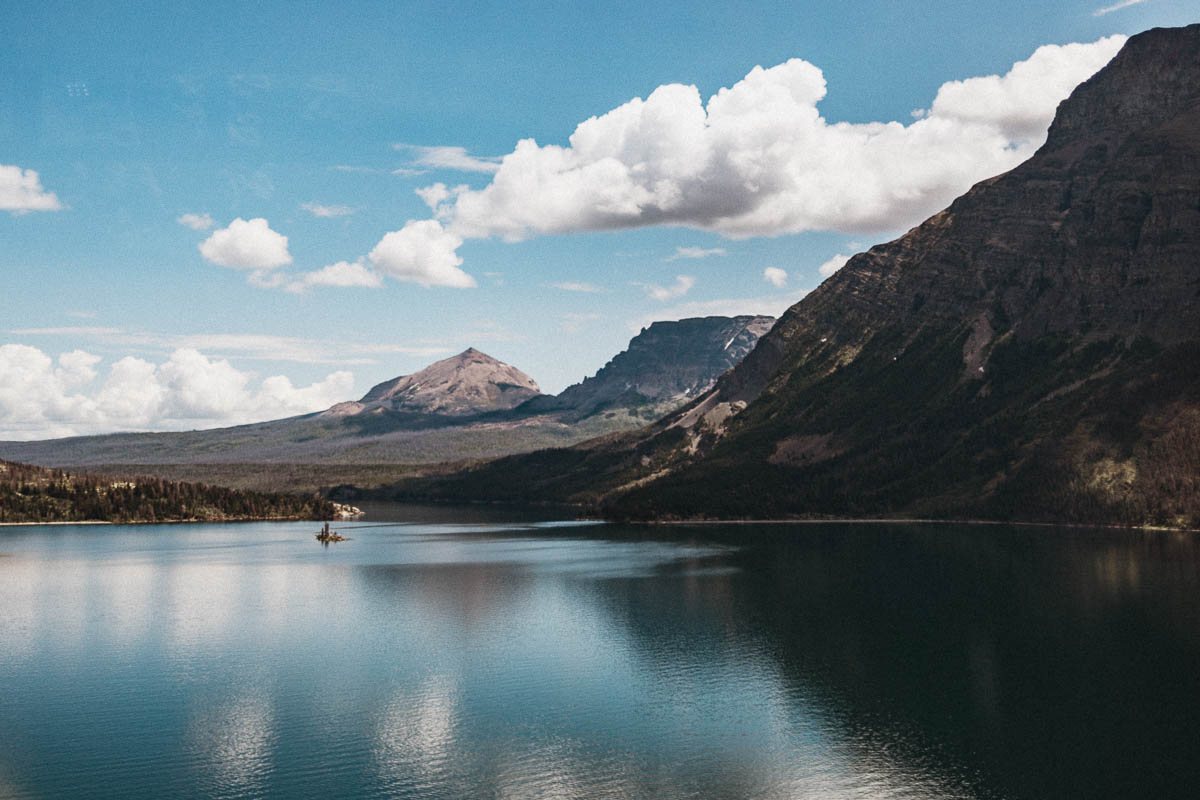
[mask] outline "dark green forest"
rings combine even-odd
[[[309,496],[230,489],[199,483],[174,482],[154,477],[118,477],[90,474],[73,474],[58,470],[0,460],[0,522],[64,522],[87,521],[124,522],[209,521],[267,519],[328,519],[334,516],[334,504],[315,495]]]

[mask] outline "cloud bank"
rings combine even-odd
[[[295,387],[286,376],[269,376],[256,384],[251,374],[235,369],[228,361],[211,359],[195,349],[179,348],[164,362],[158,364],[128,356],[112,364],[106,377],[97,386],[99,357],[80,350],[62,354],[55,360],[37,348],[9,343],[0,347],[0,439],[36,439],[127,430],[167,430],[201,428],[241,424],[322,410],[353,395],[353,376],[344,370],[330,373],[325,379],[305,387]]]
[[[920,222],[980,180],[1012,168],[1030,156],[1043,140],[1058,103],[1114,56],[1127,37],[1113,36],[1088,44],[1046,45],[1004,74],[948,82],[940,88],[929,109],[918,110],[912,122],[830,123],[817,110],[827,88],[821,69],[798,58],[770,68],[755,67],[741,80],[703,102],[697,87],[670,83],[578,125],[566,146],[541,144],[526,138],[501,160],[488,184],[478,189],[434,185],[417,191],[433,210],[433,218],[387,235],[377,248],[401,275],[426,276],[426,285],[474,285],[459,268],[454,241],[494,237],[513,242],[539,235],[618,230],[650,226],[687,226],[739,238],[823,230],[847,233],[875,233],[905,229]],[[468,154],[443,148],[443,165]],[[427,280],[430,275],[453,276],[449,282]],[[474,164],[480,171],[492,171],[493,163]]]
[[[17,166],[0,164],[0,211],[8,211],[16,216],[33,211],[55,211],[63,208],[62,204],[54,193],[45,190],[36,171],[28,169],[23,169]]]

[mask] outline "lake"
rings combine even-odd
[[[992,526],[849,524],[638,526],[562,523],[515,513],[379,506],[362,521],[335,526],[353,540],[325,547],[314,540],[315,522],[0,528],[0,798],[312,797],[531,798],[1194,798],[1200,779],[1200,539],[1183,533]]]

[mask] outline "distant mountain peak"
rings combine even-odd
[[[582,417],[604,408],[621,405],[634,407],[648,405],[658,407],[682,404],[710,388],[719,377],[742,360],[774,323],[773,316],[743,315],[735,317],[709,316],[670,321],[656,321],[645,327],[615,356],[593,376],[569,387],[556,397],[539,397],[527,405],[527,410],[568,412],[573,416]]]
[[[473,347],[468,348],[457,355],[438,361],[411,375],[401,376],[376,385],[359,401],[366,411],[381,409],[417,413],[462,416],[510,409],[540,394],[540,389],[535,381],[523,372]]]

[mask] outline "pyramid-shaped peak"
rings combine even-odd
[[[388,410],[461,416],[512,408],[541,393],[537,383],[518,369],[471,347],[458,354],[436,362],[415,373],[390,380],[373,387],[362,399],[362,403],[375,408],[383,407]]]

